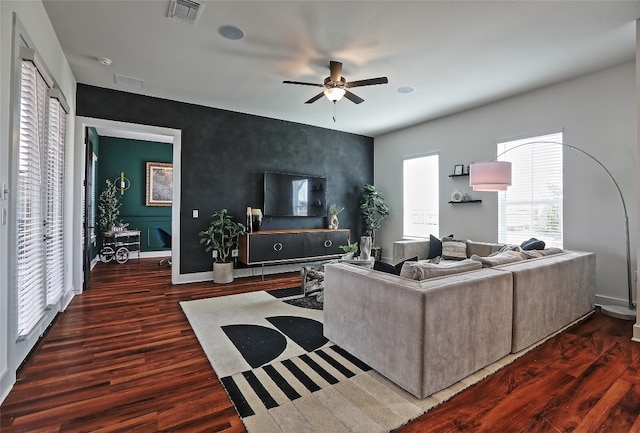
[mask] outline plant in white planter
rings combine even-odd
[[[229,214],[227,208],[213,213],[211,223],[207,229],[199,232],[200,240],[200,244],[205,246],[207,252],[214,251],[214,282],[219,283],[229,283],[233,281],[233,270],[232,251],[237,249],[239,244],[239,237],[246,232],[243,224],[235,222]]]
[[[344,252],[345,252],[344,258],[347,259],[352,259],[355,253],[357,252],[358,248],[358,242],[350,243],[348,241],[347,245],[340,245],[339,248]]]

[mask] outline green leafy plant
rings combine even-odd
[[[108,179],[107,178],[105,190],[104,188],[98,197],[98,226],[104,231],[108,231],[112,229],[112,227],[118,224],[118,220],[121,204],[116,185],[115,183]]]
[[[382,222],[390,213],[390,209],[384,202],[384,198],[375,186],[367,184],[364,188],[360,204],[361,215],[362,215],[364,226],[364,232],[366,236],[375,237],[375,231],[381,227]]]
[[[221,263],[228,263],[231,258],[231,254],[232,250],[237,249],[240,236],[245,233],[245,225],[235,222],[229,214],[227,209],[223,209],[215,212],[211,215],[212,220],[209,226],[206,230],[199,232],[200,240],[200,244],[205,246],[207,252],[214,250],[217,252],[214,262]]]
[[[346,253],[353,252],[353,253],[357,252],[358,248],[358,243],[356,242],[352,243],[354,244],[349,243],[346,245],[340,245],[339,248]]]

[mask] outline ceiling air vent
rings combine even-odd
[[[168,18],[173,18],[188,22],[194,24],[197,20],[201,11],[203,6],[201,3],[191,0],[171,0],[168,13]]]

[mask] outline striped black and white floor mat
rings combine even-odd
[[[290,305],[264,291],[185,302],[181,305],[212,366],[233,402],[249,433],[298,433],[305,432],[328,433],[366,433],[387,432],[404,424],[490,374],[513,359],[507,359],[484,369],[456,384],[425,399],[418,399],[394,384],[322,336],[322,311]]]

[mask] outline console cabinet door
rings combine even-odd
[[[304,234],[299,233],[278,234],[278,241],[279,247],[278,256],[278,260],[297,259],[304,257],[303,238]]]
[[[309,233],[305,234],[304,243],[304,252],[306,257],[319,257],[344,253],[339,247],[347,244],[348,235],[347,232],[343,232],[331,231],[333,232]]]
[[[278,240],[277,235],[249,235],[249,262],[260,262],[277,260],[278,257],[276,249]]]

